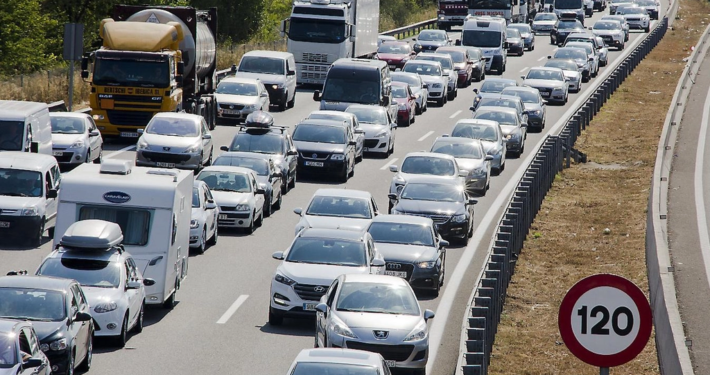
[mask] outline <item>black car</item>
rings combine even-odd
[[[296,125],[293,136],[294,143],[298,153],[298,173],[310,173],[323,176],[337,175],[339,181],[346,182],[348,178],[354,175],[356,140],[349,127],[345,127],[340,124],[335,124],[329,120],[319,120],[307,119]]]
[[[32,322],[40,343],[40,348],[50,361],[52,374],[73,374],[74,370],[87,371],[91,365],[93,346],[92,340],[94,327],[89,305],[79,283],[75,280],[42,276],[15,275],[0,277],[0,318]]]
[[[584,26],[578,19],[574,18],[561,18],[559,22],[556,27],[553,28],[550,33],[550,43],[560,46],[564,44],[567,37],[569,35],[572,33],[582,33],[586,32]]]
[[[47,358],[36,343],[39,341],[33,328],[32,323],[25,321],[19,321],[0,319],[0,375],[51,375],[51,367]]]
[[[436,226],[437,230],[445,239],[456,240],[462,244],[466,244],[473,233],[474,206],[478,201],[469,197],[463,185],[459,180],[444,180],[429,176],[411,176],[402,190],[397,194],[390,194],[388,198],[397,200],[391,214],[422,216],[431,218]]]

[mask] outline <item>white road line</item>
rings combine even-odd
[[[452,119],[458,116],[458,115],[463,111],[459,110],[457,111],[450,116],[449,118]]]
[[[225,324],[237,310],[249,296],[250,295],[240,295],[237,299],[216,323],[219,324]]]
[[[418,139],[419,142],[423,141],[427,138],[433,134],[434,134],[434,131],[430,131],[428,132]],[[454,117],[449,117],[452,118]]]
[[[555,52],[560,48],[558,47],[556,47],[552,50]]]
[[[694,188],[695,202],[700,248],[705,267],[706,277],[710,283],[710,236],[708,232],[706,208],[704,200],[703,172],[704,166],[705,149],[707,138],[708,123],[710,114],[710,89],[709,87],[704,106],[696,155],[694,175]]]
[[[388,169],[390,165],[394,164],[398,159],[399,158],[394,158],[380,168],[380,170],[384,170]]]
[[[134,145],[130,145],[132,146],[128,146],[104,156],[104,158],[110,159],[124,152],[134,150],[136,146]]]
[[[547,58],[547,56],[543,56],[536,61],[542,61]]]
[[[521,72],[519,73],[522,73],[529,69],[529,67],[525,67],[519,71]]]

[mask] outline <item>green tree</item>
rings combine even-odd
[[[192,6],[198,9],[207,9],[211,7],[218,7],[218,41],[229,40],[240,42],[248,40],[259,28],[265,1],[263,0],[191,0]]]
[[[33,72],[48,65],[56,60],[56,56],[51,49],[53,42],[50,37],[58,23],[41,10],[41,0],[1,0],[0,5],[0,52],[0,74],[8,75]]]

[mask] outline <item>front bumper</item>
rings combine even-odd
[[[202,234],[202,226],[198,226],[197,228],[191,228],[190,231],[189,241],[190,245],[188,245],[192,248],[198,248],[200,245],[200,238]]]
[[[234,105],[235,109],[225,108],[231,106],[230,104],[218,104],[217,117],[219,120],[234,121],[241,121],[245,120],[248,115],[252,113],[257,110],[241,105]],[[271,103],[274,103],[271,98],[271,93],[269,93]]]
[[[39,216],[24,216],[0,215],[0,243],[4,243],[4,240],[10,239],[17,240],[21,239],[34,238],[36,233],[42,223],[42,218]]]
[[[521,152],[523,147],[522,140],[521,138],[511,138],[507,140],[506,144],[506,148],[508,152]]]
[[[630,29],[645,29],[650,26],[649,25],[649,20],[639,20],[627,19],[627,25],[628,23]]]
[[[534,38],[532,37],[522,40],[524,41],[524,47],[527,48],[531,48],[533,46],[534,42]]]
[[[94,336],[116,336],[120,335],[122,326],[123,318],[125,313],[125,309],[118,308],[112,311],[103,313],[97,313],[92,309],[91,313],[94,323]]]
[[[300,317],[315,317],[315,305],[319,303],[320,298],[325,292],[330,285],[320,285],[323,289],[322,293],[313,291],[319,285],[306,285],[297,283],[292,286],[283,284],[272,279],[270,293],[270,305],[272,313],[279,316]],[[307,297],[303,298],[293,289],[296,288]]]
[[[224,208],[220,208],[220,212],[218,216],[218,226],[221,227],[238,228],[242,228],[249,227],[253,219],[252,216],[252,211],[225,211]]]
[[[461,87],[466,86],[467,84],[470,80],[472,73],[470,76],[467,71],[458,71],[457,74],[457,84]]]
[[[68,351],[66,349],[59,351],[54,351],[50,350],[46,352],[44,352],[50,363],[51,371],[52,374],[64,374],[68,372],[68,368],[70,360]]]
[[[412,112],[408,109],[401,110],[400,108],[397,113],[397,118],[398,124],[400,121],[404,121],[411,120],[410,117],[410,112]]]
[[[442,98],[444,94],[443,84],[442,87],[436,88],[434,88],[431,86],[428,87],[428,100],[432,100],[440,98]]]
[[[80,149],[64,148],[53,148],[52,152],[59,165],[71,165],[84,163],[86,161],[88,149],[85,147]]]
[[[513,53],[517,54],[521,54],[524,53],[524,44],[520,45],[516,45],[518,44],[514,45],[511,45],[508,49],[508,54]]]
[[[493,157],[493,159],[491,162],[491,168],[496,170],[500,170],[502,166],[503,160],[503,153],[502,151],[496,154],[490,152],[487,154]]]
[[[366,138],[364,142],[363,152],[387,153],[389,149],[390,138],[386,137],[382,137],[378,138]]]
[[[297,166],[299,173],[309,173],[327,175],[332,175],[332,173],[342,173],[347,167],[347,159],[341,160],[331,160],[330,158],[323,160],[320,159],[316,160],[309,160],[305,159],[299,155]],[[307,162],[311,165],[306,165]],[[319,164],[313,164],[315,163],[321,163]]]
[[[269,84],[265,84],[266,91],[268,91],[270,104],[278,105],[279,104],[285,104],[288,100],[285,87],[280,87],[277,85]],[[272,86],[278,86],[275,88]]]
[[[580,81],[575,81],[569,80],[571,81],[567,81],[568,86],[570,91],[578,92],[580,89]],[[529,117],[529,122],[531,122],[530,119]]]
[[[381,354],[386,361],[395,361],[395,368],[417,369],[421,369],[425,368],[428,360],[428,347],[429,349],[428,337],[419,341],[403,342],[399,344],[384,344],[380,342],[370,342],[367,340],[346,338],[331,332],[327,332],[329,346],[333,347],[346,348],[369,351]]]
[[[542,128],[544,121],[542,113],[538,115],[532,114],[528,114],[528,125],[531,127]]]
[[[463,222],[454,222],[450,219],[445,222],[436,224],[438,231],[444,239],[463,238],[467,237],[469,226],[469,221],[470,219]]]
[[[483,176],[467,177],[466,184],[466,188],[469,193],[474,193],[480,191],[485,190],[488,183],[487,176],[485,175],[481,175]]]
[[[179,154],[154,151],[140,150],[136,152],[136,165],[140,166],[183,169],[196,170],[201,166],[202,156],[200,153],[181,153]]]

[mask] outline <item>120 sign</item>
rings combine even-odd
[[[595,318],[601,313],[601,319],[594,324],[591,329],[591,334],[596,335],[610,335],[610,330],[606,327],[610,319],[610,311],[604,306],[598,305],[589,310],[587,306],[583,306],[577,310],[577,314],[581,317],[581,334],[587,334],[588,328],[588,317]],[[614,333],[620,336],[626,336],[632,331],[634,322],[631,310],[624,306],[620,306],[611,313],[611,323]],[[620,318],[623,314],[626,318],[626,322],[623,328],[620,325]]]

